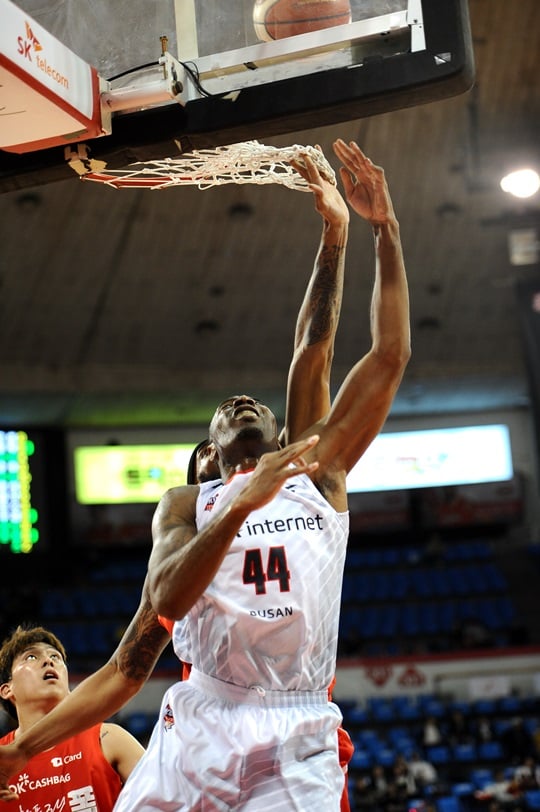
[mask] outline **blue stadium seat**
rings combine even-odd
[[[458,711],[465,715],[471,713],[472,708],[471,703],[467,700],[456,699],[450,701],[449,706],[449,711]]]
[[[369,715],[367,711],[364,707],[360,706],[356,706],[349,709],[346,713],[346,717],[347,721],[353,724],[365,724],[368,719]]]
[[[369,770],[373,766],[374,762],[372,755],[366,750],[356,748],[351,759],[349,767],[352,769],[365,770]]]
[[[463,781],[452,784],[451,788],[452,794],[456,797],[460,798],[470,796],[472,796],[476,789],[475,785],[471,782]]]
[[[381,551],[381,555],[384,566],[393,567],[397,566],[400,562],[401,558],[401,552],[399,548],[388,548]]]
[[[526,810],[540,810],[540,789],[532,789],[524,792],[524,798],[526,805]]]
[[[392,638],[398,634],[399,620],[399,611],[396,605],[385,606],[381,612],[380,623],[380,635],[387,638]]]
[[[450,749],[448,746],[442,744],[426,747],[425,750],[427,760],[436,765],[441,765],[448,764],[452,759]]]
[[[396,754],[394,750],[390,748],[383,746],[373,752],[373,757],[376,763],[377,763],[384,767],[389,768],[393,766],[395,762],[396,758]]]
[[[502,713],[506,713],[518,715],[523,712],[522,702],[520,698],[515,696],[506,696],[500,698],[498,702],[498,710]]]
[[[138,712],[133,712],[123,717],[122,716],[121,725],[129,731],[136,738],[142,738],[150,733],[153,727],[155,720],[155,715],[140,711]]]
[[[437,812],[462,812],[463,808],[459,798],[453,795],[451,796],[443,796],[437,799],[436,804],[437,808]]]
[[[504,757],[504,751],[502,746],[499,741],[493,740],[495,741],[488,741],[480,743],[478,747],[478,756],[481,761],[501,761]]]
[[[398,718],[403,721],[419,721],[423,716],[423,712],[419,703],[415,700],[407,697],[405,702],[399,704],[396,709]]]
[[[346,562],[345,566],[347,570],[361,569],[364,565],[364,552],[361,550],[348,549],[346,556]]]
[[[420,703],[422,707],[423,711],[426,716],[432,716],[438,718],[445,716],[446,711],[444,703],[435,697],[420,698]]]
[[[495,714],[496,708],[496,702],[494,699],[486,698],[484,699],[479,699],[474,702],[474,712],[479,715],[484,716],[490,716]]]
[[[477,758],[476,746],[472,743],[463,743],[461,744],[456,744],[453,749],[453,754],[456,761],[461,762],[474,762]]]
[[[372,729],[368,728],[363,728],[357,733],[356,738],[358,742],[360,747],[372,750],[374,746],[381,746],[378,732]]]
[[[484,788],[487,784],[493,783],[494,779],[493,771],[488,768],[476,768],[470,771],[470,778],[475,787],[475,789],[480,790]]]

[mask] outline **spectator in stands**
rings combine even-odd
[[[441,536],[438,532],[433,532],[427,541],[424,547],[423,553],[424,561],[428,564],[440,565],[444,563],[446,551],[446,546]]]
[[[40,810],[98,810],[102,812],[111,812],[124,783],[144,753],[143,747],[132,735],[118,725],[107,723],[100,723],[50,749],[31,758],[20,772],[13,774],[9,781],[11,789],[23,800],[25,809]],[[47,716],[69,693],[68,674],[65,649],[59,639],[51,632],[41,626],[18,627],[4,642],[0,650],[0,702],[14,719],[18,727],[0,739],[0,745],[8,744],[39,720]],[[0,807],[13,806],[0,801]]]
[[[421,756],[419,752],[414,751],[409,759],[408,764],[409,769],[419,790],[423,790],[428,786],[432,786],[436,784],[438,780],[438,776],[437,771],[432,763]]]
[[[462,619],[456,630],[456,640],[458,648],[469,649],[474,649],[489,648],[493,646],[493,638],[486,626],[479,618],[471,615]]]
[[[471,743],[473,739],[473,737],[466,718],[463,712],[456,708],[451,711],[449,718],[447,727],[448,741],[452,746]]]
[[[385,812],[389,796],[390,785],[384,767],[379,764],[375,764],[372,768],[369,774],[361,776],[356,780],[354,787],[354,803],[356,808],[361,809],[368,809],[372,812]]]
[[[473,723],[473,734],[477,744],[478,744],[495,740],[495,735],[491,721],[487,716],[481,716]]]
[[[339,657],[358,657],[360,652],[361,652],[364,641],[359,629],[352,625],[347,627],[346,631],[340,635],[340,638],[338,642],[338,653]]]
[[[393,789],[393,795],[402,805],[400,808],[402,809],[407,800],[415,796],[417,792],[417,785],[413,774],[408,763],[402,755],[398,755],[393,766],[391,785]]]
[[[535,755],[540,759],[540,724],[537,724],[531,734],[535,751]]]
[[[431,715],[425,718],[422,734],[422,743],[424,747],[429,747],[441,744],[443,740],[443,736],[436,718]]]
[[[494,809],[509,810],[516,812],[521,808],[520,801],[522,794],[521,788],[514,778],[505,776],[505,769],[499,769],[495,773],[493,782],[487,785],[481,790],[475,791],[474,796],[476,801],[490,804],[487,809],[491,810],[491,804],[495,802],[499,805]]]
[[[523,790],[536,789],[540,787],[540,767],[534,757],[527,757],[516,769],[514,773],[514,778]]]
[[[535,758],[537,754],[534,740],[532,735],[524,723],[523,718],[516,717],[506,729],[501,733],[501,742],[507,758],[512,765],[516,765],[526,761],[529,758]]]

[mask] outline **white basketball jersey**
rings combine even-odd
[[[214,580],[186,617],[174,625],[173,644],[178,657],[192,664],[198,671],[223,681],[247,687],[258,685],[268,690],[326,690],[334,677],[342,580],[348,530],[348,513],[338,514],[322,496],[308,476],[302,474],[290,479],[271,503],[251,513],[234,539]],[[197,525],[200,530],[239,492],[253,472],[237,474],[225,485],[218,481],[201,484],[197,504]]]

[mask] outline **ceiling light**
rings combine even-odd
[[[522,198],[526,198],[530,197],[536,193],[540,187],[540,178],[537,172],[531,169],[521,169],[510,173],[501,179],[500,184],[502,190],[516,197]]]

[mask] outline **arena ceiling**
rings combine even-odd
[[[262,397],[281,415],[295,319],[319,241],[320,223],[310,195],[276,186],[230,185],[203,191],[187,186],[159,192],[144,190],[117,191],[73,179],[0,194],[0,422],[4,425],[79,426],[174,425],[204,422],[219,398],[242,390]],[[470,0],[476,76],[472,90],[449,99],[269,139],[274,145],[319,143],[335,168],[331,145],[336,137],[356,140],[375,163],[384,166],[400,223],[410,287],[413,354],[392,413],[399,416],[478,412],[529,407],[531,397],[515,285],[540,282],[538,251],[539,195],[524,201],[509,197],[498,187],[502,171],[528,163],[540,167],[539,93],[540,5],[537,0]],[[348,248],[346,285],[334,365],[334,386],[369,345],[369,302],[373,273],[373,241],[367,224],[353,218]],[[59,3],[26,3],[27,10],[45,14]],[[519,265],[508,249],[513,239],[522,246]]]

